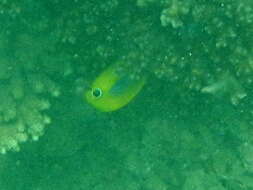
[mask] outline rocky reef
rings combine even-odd
[[[4,189],[31,189],[29,181],[34,181],[32,188],[42,190],[50,188],[55,189],[108,189],[112,190],[123,189],[136,190],[143,189],[152,190],[181,189],[215,189],[219,190],[232,189],[253,189],[252,177],[253,173],[253,124],[252,120],[253,112],[253,58],[252,53],[253,36],[253,3],[249,0],[132,0],[128,1],[110,0],[86,1],[74,0],[61,1],[57,0],[29,0],[24,2],[17,0],[2,0],[0,4],[0,150],[2,154],[12,150],[18,151],[22,142],[37,141],[44,133],[44,139],[35,143],[24,143],[24,151],[5,155],[6,159],[1,158],[0,170],[4,171],[0,178],[9,178],[9,182],[0,179],[0,186]],[[147,84],[134,103],[123,109],[110,114],[102,114],[84,104],[82,94],[89,84],[105,67],[120,60],[119,72],[125,72],[136,78],[147,75]],[[13,175],[27,170],[30,172],[29,180],[23,176],[19,182]],[[28,170],[32,161],[35,165]]]
[[[57,81],[56,72],[60,76],[64,77],[69,72],[68,59],[66,56],[61,60],[57,57],[51,57],[50,54],[54,52],[55,45],[56,41],[50,39],[50,35],[44,33],[47,28],[46,20],[41,20],[30,25],[27,20],[29,16],[30,8],[25,5],[21,5],[16,2],[4,1],[0,3],[1,16],[0,55],[0,95],[1,99],[0,110],[0,152],[5,153],[9,150],[20,150],[19,144],[30,139],[37,141],[40,136],[44,134],[44,128],[51,123],[51,118],[46,112],[50,107],[50,102],[52,98],[56,98],[60,96],[60,86]],[[61,62],[61,67],[57,64]]]

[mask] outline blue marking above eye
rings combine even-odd
[[[118,80],[110,90],[109,93],[116,96],[118,95],[122,95],[123,94],[130,89],[128,88],[135,83],[136,83],[136,80],[131,79],[128,75],[126,75],[124,76]]]

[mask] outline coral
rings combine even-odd
[[[191,172],[190,172],[185,175],[188,175],[187,179],[184,185],[183,190],[200,190],[204,188],[204,189],[211,190],[225,190],[225,189],[217,178],[216,176],[206,174],[203,170],[199,170]],[[206,180],[207,179],[209,180]]]
[[[0,153],[5,153],[9,150],[14,150],[18,151],[20,148],[20,143],[30,140],[37,141],[44,132],[44,128],[51,123],[51,117],[45,112],[49,110],[52,98],[60,95],[59,83],[52,76],[52,72],[56,77],[56,71],[52,69],[57,65],[58,68],[58,62],[51,59],[45,52],[54,51],[48,47],[51,47],[57,41],[43,40],[43,36],[38,37],[36,31],[43,31],[46,27],[38,27],[43,23],[38,23],[38,25],[30,25],[26,26],[17,19],[14,19],[20,15],[22,11],[23,15],[25,11],[22,6],[13,2],[12,6],[5,1],[0,3],[0,8],[4,16],[3,18],[3,22],[10,19],[7,26],[2,23],[2,29],[0,35],[0,45],[1,49],[0,56],[0,96],[1,100],[0,109]],[[31,27],[36,27],[36,30],[28,35],[26,32],[16,32],[15,27],[20,26],[25,31],[31,30]],[[69,72],[62,62],[62,72],[57,68],[57,73],[62,76]],[[11,18],[15,21],[10,22]]]
[[[0,152],[3,153],[11,149],[14,150],[19,150],[19,144],[29,139],[36,140],[44,133],[44,129],[46,125],[50,124],[50,117],[43,112],[51,107],[48,98],[43,98],[43,94],[49,93],[53,96],[58,96],[59,91],[54,82],[48,79],[44,80],[39,75],[29,74],[21,74],[21,68],[14,64],[12,64],[10,60],[2,58],[0,62],[3,74],[1,75],[0,96],[2,101],[0,107]]]
[[[242,86],[236,79],[226,74],[225,73],[222,77],[221,75],[219,81],[218,79],[213,83],[201,89],[202,94],[203,93],[207,93],[212,94],[215,96],[225,96],[227,95],[232,103],[232,104],[237,105],[241,99],[245,98],[246,94],[246,93]]]
[[[137,1],[137,5],[143,8],[160,11],[160,22],[159,37],[152,38],[152,29],[149,34],[150,44],[154,44],[153,39],[165,38],[160,42],[160,48],[155,47],[157,50],[155,61],[146,61],[147,68],[151,68],[156,75],[160,78],[166,78],[170,81],[177,83],[182,87],[198,91],[208,86],[212,83],[219,82],[221,76],[230,75],[241,85],[241,89],[245,91],[245,96],[248,92],[244,89],[252,88],[252,84],[250,74],[253,70],[251,64],[252,47],[250,46],[253,40],[250,34],[253,29],[252,27],[253,17],[252,3],[248,1],[243,2],[239,1],[234,2],[219,0],[211,1],[197,1],[193,0],[189,1],[169,0],[158,1]],[[145,52],[144,47],[140,52]]]
[[[189,11],[189,5],[188,7],[186,2],[183,3],[179,1],[175,0],[173,1],[172,1],[170,6],[162,11],[160,19],[161,21],[161,25],[165,27],[168,25],[170,25],[174,28],[178,28],[183,26],[183,22],[180,19],[180,18],[182,15],[186,15]]]
[[[0,99],[4,101],[0,105],[0,149],[3,154],[9,150],[18,150],[20,143],[29,139],[36,140],[44,133],[45,128],[53,118],[50,112],[56,96],[68,100],[68,105],[60,105],[62,115],[69,116],[68,122],[61,122],[51,135],[52,140],[56,134],[62,138],[47,142],[44,152],[34,155],[34,161],[40,162],[39,156],[45,156],[45,178],[41,179],[41,165],[32,169],[39,173],[41,181],[36,184],[38,189],[47,189],[52,179],[58,182],[53,187],[63,189],[115,189],[127,186],[131,189],[248,189],[252,188],[253,159],[252,120],[253,112],[252,93],[253,59],[252,55],[253,3],[249,0],[244,1],[236,0],[135,0],[127,2],[114,0],[98,1],[89,0],[85,1],[31,1],[24,2],[5,0],[0,3],[0,17],[5,18],[0,24],[3,28],[0,34],[0,51]],[[83,108],[73,89],[80,95],[101,70],[114,62],[120,62],[119,71],[129,73],[134,79],[146,74],[149,81],[137,103],[110,115],[96,113],[94,110]],[[65,177],[69,182],[66,188],[65,180],[59,179],[65,169],[72,170]],[[56,157],[55,163],[51,165],[47,161]],[[53,177],[48,177],[48,171],[54,171]],[[76,130],[72,130],[74,117]],[[34,16],[33,12],[44,13]],[[60,94],[69,95],[68,99]],[[78,102],[74,106],[74,98]],[[25,180],[21,180],[22,186]]]

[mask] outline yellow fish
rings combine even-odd
[[[91,86],[91,89],[85,92],[85,100],[99,110],[104,112],[108,112],[117,110],[128,104],[141,90],[144,85],[146,81],[146,76],[139,79],[132,79],[129,74],[120,74],[117,71],[117,64],[113,64],[101,73],[94,81]]]

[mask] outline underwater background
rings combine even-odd
[[[182,190],[253,190],[253,19],[253,1],[249,0],[71,0],[0,0],[0,7],[0,190]],[[140,92],[125,106],[112,112],[101,112],[86,101],[85,93],[95,79],[111,65],[121,61],[118,70],[131,78],[138,79],[145,76],[146,82]]]

